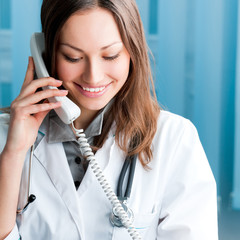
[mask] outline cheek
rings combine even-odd
[[[111,73],[111,76],[115,79],[124,83],[125,82],[127,78],[129,73],[130,59],[124,59],[122,60],[116,64],[113,64],[113,67],[112,65],[110,69]]]
[[[66,77],[64,77],[66,73],[67,69],[63,63],[62,61],[58,61],[57,59],[56,64],[57,75],[60,80],[62,80]]]
[[[65,82],[70,81],[76,78],[79,73],[80,69],[77,65],[73,64],[67,62],[61,58],[59,59],[57,59],[56,64],[57,75],[59,79]]]
[[[69,70],[71,69],[67,66],[68,65],[60,62],[58,63],[57,64],[57,68],[56,66],[58,78],[61,80],[66,81],[69,79],[71,79],[71,75],[70,75],[72,71]]]

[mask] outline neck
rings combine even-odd
[[[76,127],[74,128],[81,129],[85,130],[93,120],[96,116],[98,112],[97,110],[91,111],[92,110],[81,109],[81,115],[74,121],[74,125]]]

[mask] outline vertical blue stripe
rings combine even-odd
[[[160,103],[164,108],[180,115],[184,115],[185,103],[185,55],[186,27],[186,17],[187,5],[185,1],[174,1],[174,3],[171,1],[159,1],[159,14],[158,19],[159,27],[159,32],[157,36],[157,44],[149,47],[155,47],[152,51],[158,53],[157,57],[156,67],[158,72],[156,90],[158,99]]]
[[[0,89],[1,103],[1,107],[5,107],[10,106],[12,100],[11,93],[12,89],[11,91],[11,83],[0,83]]]
[[[156,35],[158,32],[158,2],[160,1],[156,0],[150,0],[149,13],[149,34],[151,34]]]
[[[237,18],[238,0],[233,0],[229,1],[224,1],[223,30],[223,37],[222,35],[223,42],[222,65],[222,80],[220,84],[222,88],[221,93],[221,99],[220,103],[221,109],[221,117],[220,156],[219,163],[220,161],[220,181],[218,182],[221,188],[220,192],[222,199],[222,203],[228,205],[229,201],[231,201],[231,197],[233,184],[234,143],[234,132],[235,128],[234,126],[235,104],[235,91],[236,69],[236,50],[237,28]]]
[[[237,52],[236,73],[236,80],[235,107],[235,143],[234,162],[234,173],[233,180],[234,178],[233,187],[233,208],[236,209],[240,210],[240,66],[240,15],[240,4],[238,7],[238,25],[237,34],[238,32],[237,39]]]
[[[195,59],[194,68],[195,79],[194,90],[195,94],[194,105],[194,116],[193,121],[199,132],[200,137],[208,158],[217,182],[219,183],[220,177],[219,171],[220,165],[220,159],[221,157],[220,152],[221,148],[220,144],[221,134],[221,115],[222,111],[221,100],[222,87],[221,84],[222,80],[223,54],[223,27],[224,5],[221,1],[215,0],[210,1],[195,1],[195,36],[194,40],[195,48]]]
[[[0,0],[0,29],[10,29],[11,27],[11,0]]]

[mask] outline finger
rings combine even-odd
[[[34,79],[35,69],[33,59],[32,57],[29,57],[27,70],[26,73],[24,81],[24,83],[22,84],[27,85]]]
[[[62,81],[54,79],[54,78],[49,77],[47,78],[43,78],[35,80],[30,83],[22,88],[21,93],[19,97],[22,98],[28,95],[35,93],[37,89],[48,86],[59,87],[62,85]]]
[[[46,103],[38,104],[27,106],[22,107],[18,108],[18,111],[21,112],[22,116],[23,117],[20,117],[25,119],[25,117],[31,115],[38,116],[39,115],[40,117],[41,119],[41,115],[43,116],[45,113],[53,109],[58,108],[61,106],[61,102],[56,102],[54,103]],[[42,114],[38,115],[40,114],[38,113],[42,113]]]
[[[18,107],[26,106],[29,105],[36,104],[45,99],[53,97],[62,97],[67,95],[68,93],[68,91],[67,90],[51,89],[47,89],[35,93],[35,94],[30,95],[24,98],[20,99],[19,100],[17,104]]]

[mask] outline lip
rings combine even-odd
[[[110,82],[109,84],[95,87],[91,86],[83,86],[76,83],[74,83],[77,88],[81,94],[85,96],[86,97],[92,98],[96,98],[101,96],[105,94],[105,93],[108,89],[111,84]],[[83,89],[84,88],[101,88],[103,87],[105,88],[101,91],[97,92],[90,92]]]

